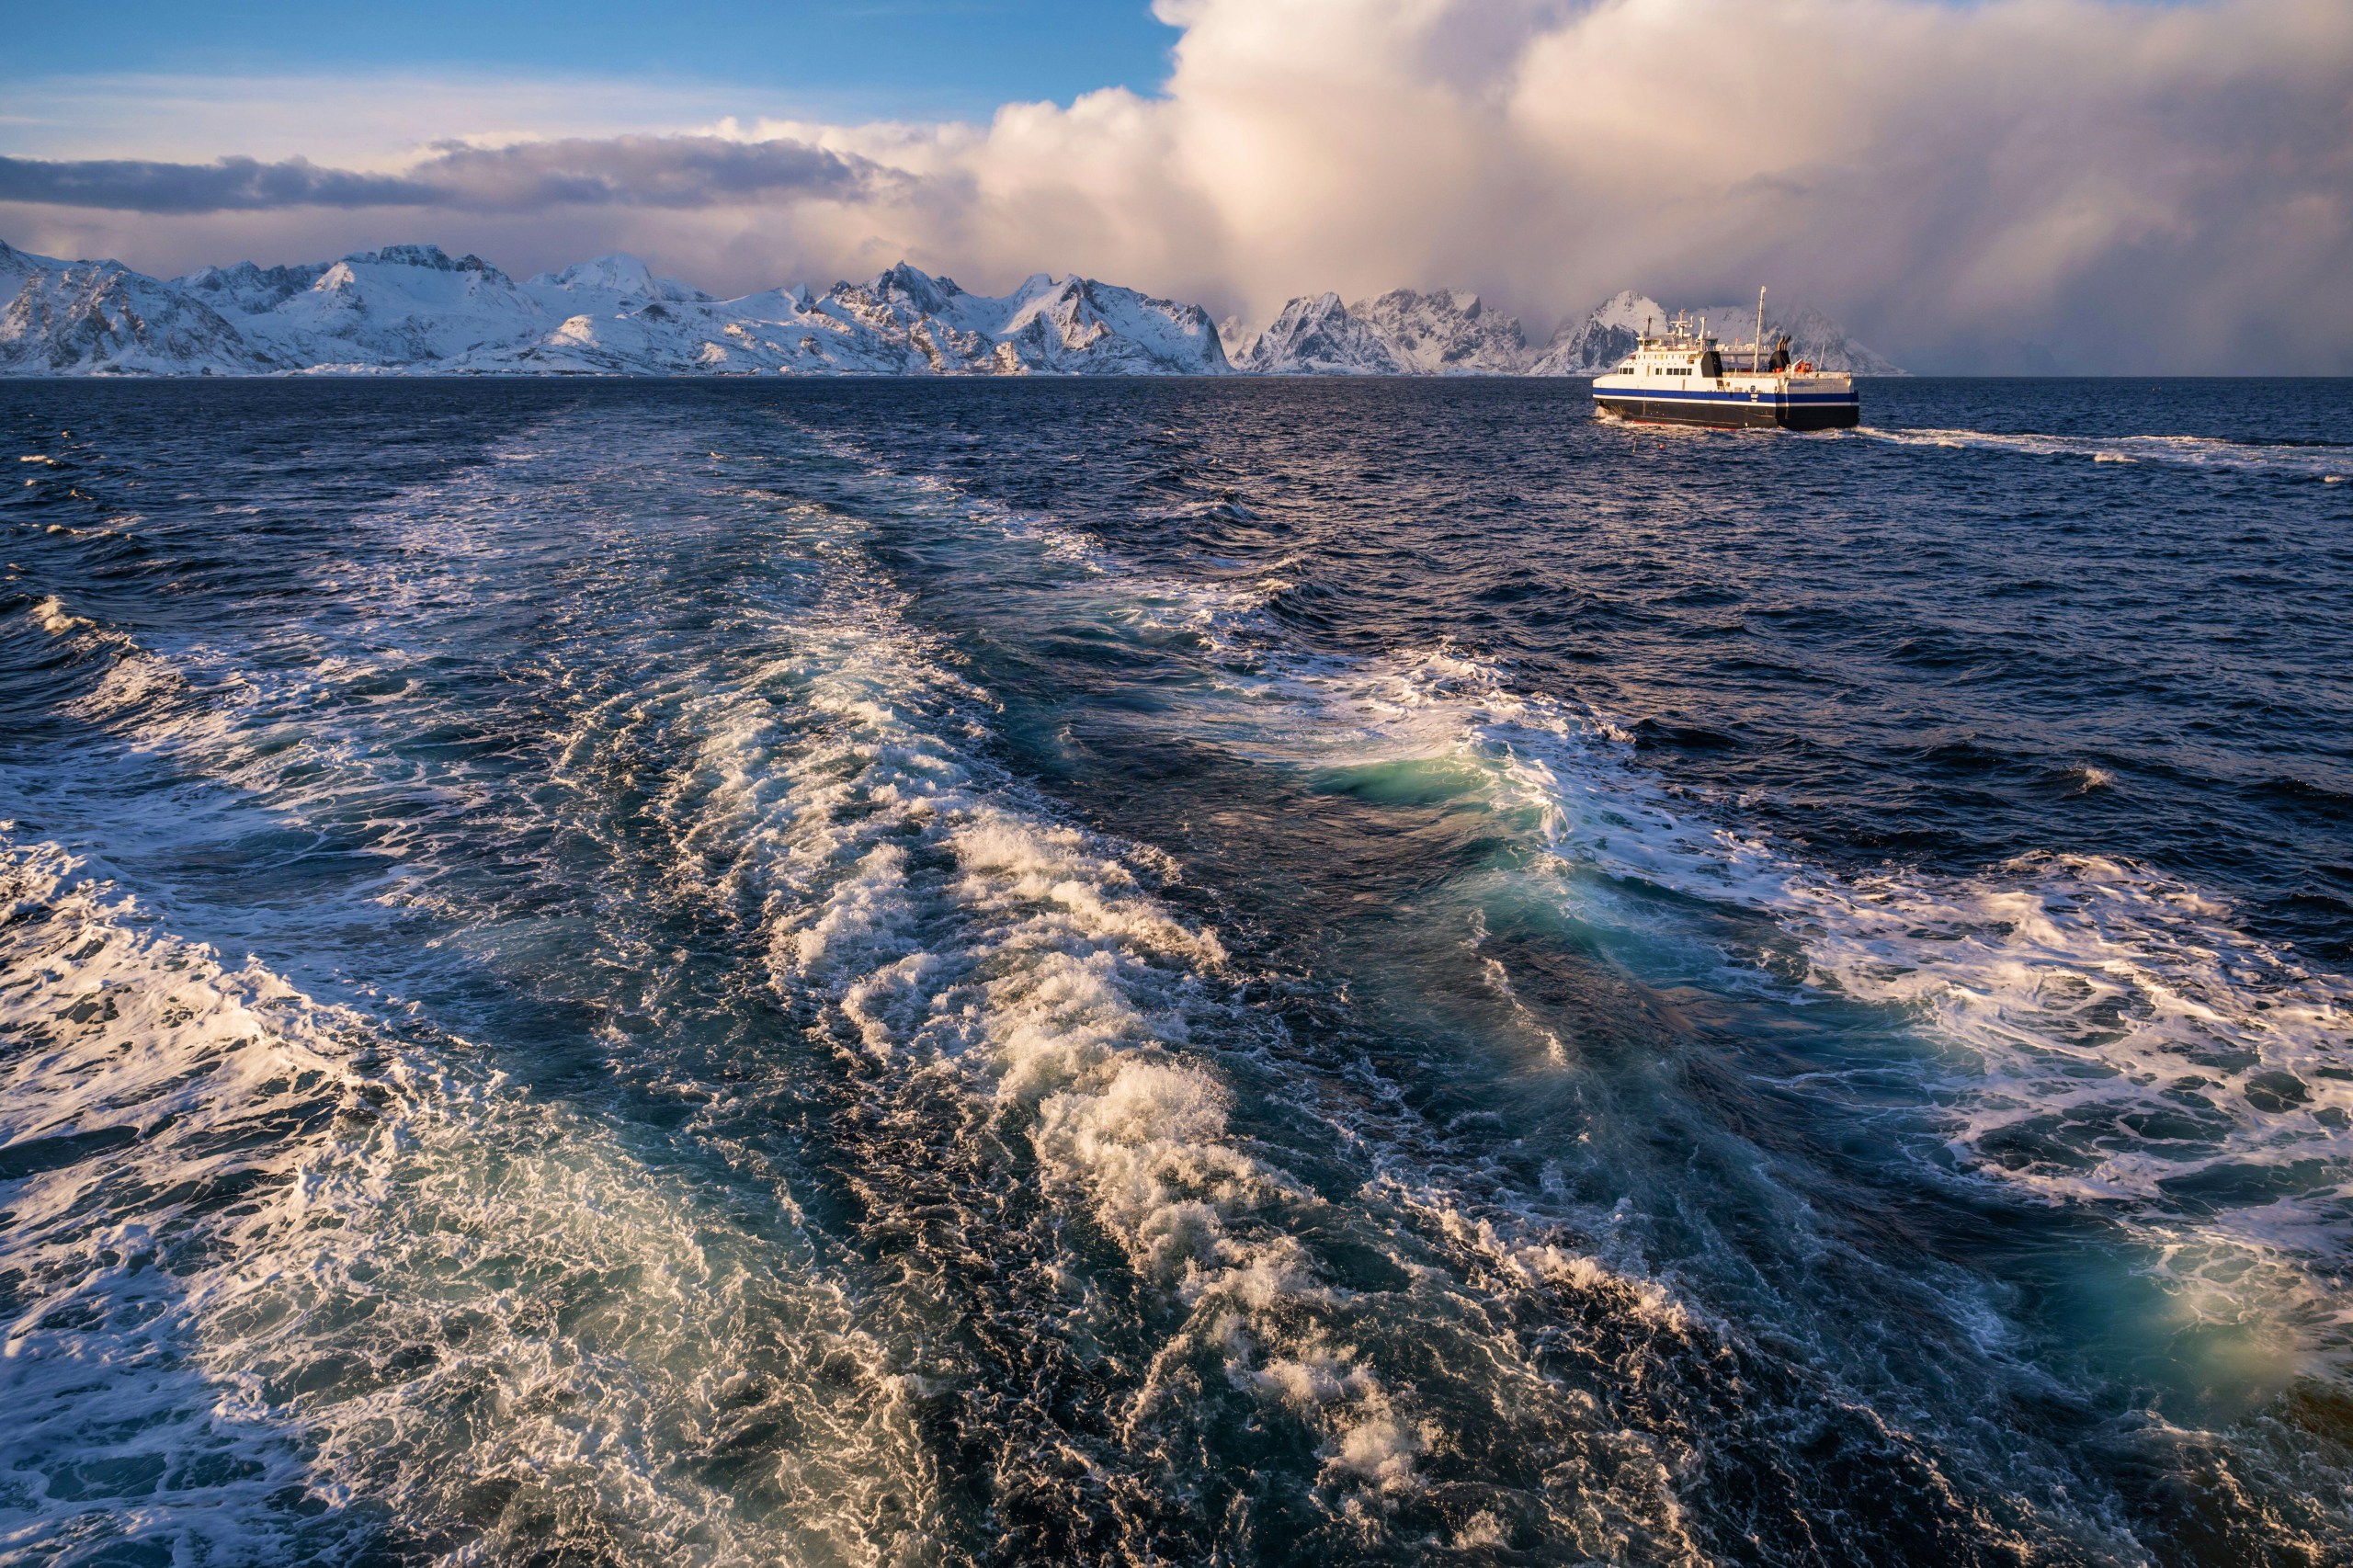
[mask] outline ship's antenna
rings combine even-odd
[[[1761,364],[1761,347],[1766,288],[1760,285],[1756,339],[1752,347],[1752,374],[1756,373]]]

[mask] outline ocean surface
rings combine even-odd
[[[0,1562],[85,1564],[2345,1563],[2353,1552],[2353,381],[1867,381],[1861,431],[1698,434],[1596,422],[1578,381],[0,382]]]

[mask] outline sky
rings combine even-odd
[[[190,5],[184,0],[119,0],[106,6],[105,74],[149,79],[377,77],[545,82],[639,82],[707,104],[701,118],[779,110],[846,118],[985,119],[1004,101],[1070,98],[1108,85],[1149,92],[1164,78],[1178,31],[1129,0],[569,0],[563,5],[498,5],[490,0],[402,0],[396,5],[322,6],[308,0]],[[6,7],[6,77],[25,86],[91,76],[92,17],[74,6],[12,4]],[[109,126],[73,121],[17,129],[17,146],[109,147]]]
[[[1290,297],[1334,290],[1351,301],[1397,287],[1474,289],[1540,338],[1623,287],[1672,302],[1747,297],[1759,283],[1842,320],[1858,337],[1915,369],[2353,374],[2353,4],[2346,0],[850,0],[533,6],[416,0],[397,6],[112,4],[102,31],[71,7],[0,2],[0,239],[40,255],[113,257],[162,277],[237,258],[291,263],[414,240],[479,254],[518,276],[619,248],[717,293],[868,276],[902,258],[988,292],[1038,271],[1085,273],[1264,323]]]

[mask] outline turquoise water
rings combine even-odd
[[[1863,432],[1812,437],[1637,432],[1588,419],[1582,383],[43,385],[0,387],[17,461],[0,602],[0,789],[10,916],[0,927],[0,1552],[33,1562],[2332,1562],[2353,1532],[2353,1393],[2345,1369],[2353,853],[2351,387],[2345,383],[1871,383]]]

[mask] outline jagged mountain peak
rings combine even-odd
[[[340,259],[344,265],[358,266],[405,267],[441,272],[479,274],[486,279],[507,285],[513,280],[497,268],[472,253],[453,259],[440,246],[429,243],[389,245],[375,250],[352,253]]]
[[[934,278],[903,260],[878,275],[865,287],[869,292],[880,298],[904,301],[926,314],[937,314],[944,312],[965,292],[950,278]]]
[[[1518,323],[1466,289],[1396,290],[1348,305],[1336,290],[1294,298],[1262,333],[1234,316],[1215,324],[1203,309],[1075,274],[1033,273],[1005,297],[982,297],[901,260],[863,285],[840,281],[822,296],[802,284],[722,301],[654,273],[641,257],[614,252],[517,283],[482,258],[420,243],[358,251],[330,264],[208,266],[167,284],[110,261],[54,261],[0,244],[0,364],[31,374],[355,371],[997,374],[1043,373],[1586,374],[1616,361],[1645,322],[1668,316],[1653,298],[1625,290],[1563,327],[1531,368]],[[1768,331],[1790,331],[1797,353],[1826,367],[1881,374],[1894,369],[1816,311],[1770,312]],[[1736,328],[1738,310],[1711,306],[1708,313]]]
[[[573,290],[597,290],[630,295],[654,296],[656,292],[654,275],[642,257],[616,251],[567,266],[559,271],[540,273],[526,280],[528,286],[540,286]]]
[[[1359,301],[1350,308],[1361,314],[1376,309],[1440,311],[1468,319],[1478,319],[1483,309],[1481,296],[1474,290],[1447,290],[1425,292],[1401,287],[1370,300]]]
[[[33,255],[16,248],[0,240],[0,270],[18,275],[39,271],[62,269],[71,264],[52,258]]]
[[[10,249],[6,263],[19,287],[0,311],[0,371],[38,374],[250,374],[280,368],[283,361],[247,340],[225,317],[191,294],[111,260],[53,263]]]
[[[1513,374],[1521,370],[1526,345],[1518,319],[1489,312],[1475,290],[1446,290],[1424,293],[1402,288],[1351,307],[1351,312],[1381,336],[1403,369],[1420,374]]]
[[[1232,331],[1238,364],[1261,373],[1352,374],[1514,374],[1521,369],[1525,345],[1518,319],[1489,312],[1476,291],[1449,289],[1429,292],[1400,289],[1348,305],[1334,291],[1292,299],[1264,332],[1253,334],[1235,317],[1221,332]]]
[[[1670,315],[1654,299],[1631,289],[1620,290],[1590,312],[1586,319],[1607,327],[1636,332],[1664,328]]]
[[[313,287],[327,267],[326,263],[264,267],[249,259],[226,267],[208,267],[173,280],[176,286],[201,297],[214,308],[233,315],[257,315]]]
[[[632,299],[681,302],[710,301],[713,296],[675,278],[656,277],[644,260],[630,253],[613,252],[568,266],[558,271],[539,273],[525,280],[524,288],[560,290],[565,293],[604,293]]]
[[[1292,299],[1253,345],[1244,368],[1260,374],[1396,374],[1405,369],[1379,333],[1367,324],[1353,317],[1335,290]]]

